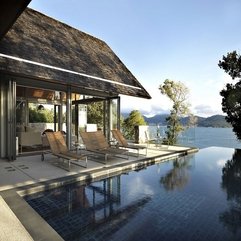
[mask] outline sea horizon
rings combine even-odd
[[[221,147],[225,147],[232,148],[241,149],[241,141],[237,139],[236,135],[235,134],[231,128],[208,127],[192,127],[188,128],[179,135],[177,144],[180,145],[188,146],[192,146],[196,147],[200,149],[214,146]],[[157,126],[155,125],[150,125],[149,130],[151,137],[155,137],[156,135]],[[159,126],[161,135],[164,137],[165,136],[166,126]]]

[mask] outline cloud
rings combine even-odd
[[[220,114],[224,114],[221,111],[216,109],[217,108],[213,109],[210,105],[200,104],[202,105],[198,105],[194,107],[194,114],[197,115],[201,116],[206,117],[213,115]]]
[[[148,84],[150,85],[145,85],[145,87],[149,94],[151,95],[152,99],[145,99],[134,97],[126,96],[122,95],[121,98],[121,110],[122,112],[126,112],[128,113],[133,110],[138,110],[143,114],[147,116],[152,116],[157,114],[168,113],[171,108],[171,103],[169,99],[161,94],[159,88],[158,90],[158,86],[152,85]]]
[[[153,98],[149,100],[147,99],[136,98],[136,97],[121,96],[121,112],[128,113],[132,111],[133,110],[138,110],[143,114],[147,116],[152,116],[158,114],[166,113],[169,112],[170,106],[170,104],[166,104],[159,98]]]
[[[208,78],[204,81],[203,79],[199,79],[195,82],[190,80],[182,81],[190,90],[189,99],[190,104],[191,102],[191,111],[196,115],[206,117],[217,114],[223,114],[221,107],[221,103],[222,99],[219,93],[225,86],[229,82],[233,81],[227,73],[219,72],[216,78]],[[143,114],[147,116],[152,116],[158,114],[165,114],[169,113],[172,106],[172,102],[165,96],[160,93],[159,87],[159,83],[150,80],[150,82],[144,84],[145,89],[148,91],[152,98],[151,100],[127,96],[121,96],[121,111],[129,113],[133,110],[139,110]]]
[[[154,194],[154,192],[151,186],[145,183],[143,179],[137,176],[135,178],[134,177],[130,183],[129,181],[129,188],[127,190],[127,197],[135,197],[139,195],[141,194],[139,193],[143,193],[147,196],[150,196]]]
[[[222,168],[223,166],[224,168],[225,163],[226,165],[227,160],[221,159],[216,162],[217,166]]]

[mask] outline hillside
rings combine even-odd
[[[224,128],[227,127],[231,127],[231,125],[225,120],[225,116],[221,115],[212,115],[214,116],[206,117],[208,118],[197,116],[196,115],[197,119],[198,117],[197,126],[202,127],[220,127]],[[148,125],[155,125],[159,124],[162,125],[166,125],[166,119],[168,115],[169,114],[159,114],[161,115],[156,115],[152,117],[149,117],[143,116]],[[181,121],[183,125],[187,125],[188,121],[188,118],[182,118]],[[122,114],[124,118],[128,117],[128,114],[124,113],[125,114]]]
[[[149,125],[154,124],[166,125],[166,119],[168,116],[168,114],[159,114],[161,115],[156,115],[152,117],[149,117],[149,118],[145,116],[144,117],[145,120]]]
[[[199,122],[198,121],[198,126],[207,127],[231,127],[231,125],[225,120],[225,116],[219,115],[214,115],[212,116],[211,116]]]

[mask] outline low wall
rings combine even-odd
[[[149,130],[149,126],[143,125],[139,126],[135,126],[135,142],[138,143],[143,144],[141,143],[146,143],[147,141],[147,137]]]

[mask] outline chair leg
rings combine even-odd
[[[87,163],[88,159],[86,155],[85,159],[86,165],[86,169],[87,167]]]
[[[44,152],[42,152],[41,155],[41,161],[44,161]]]

